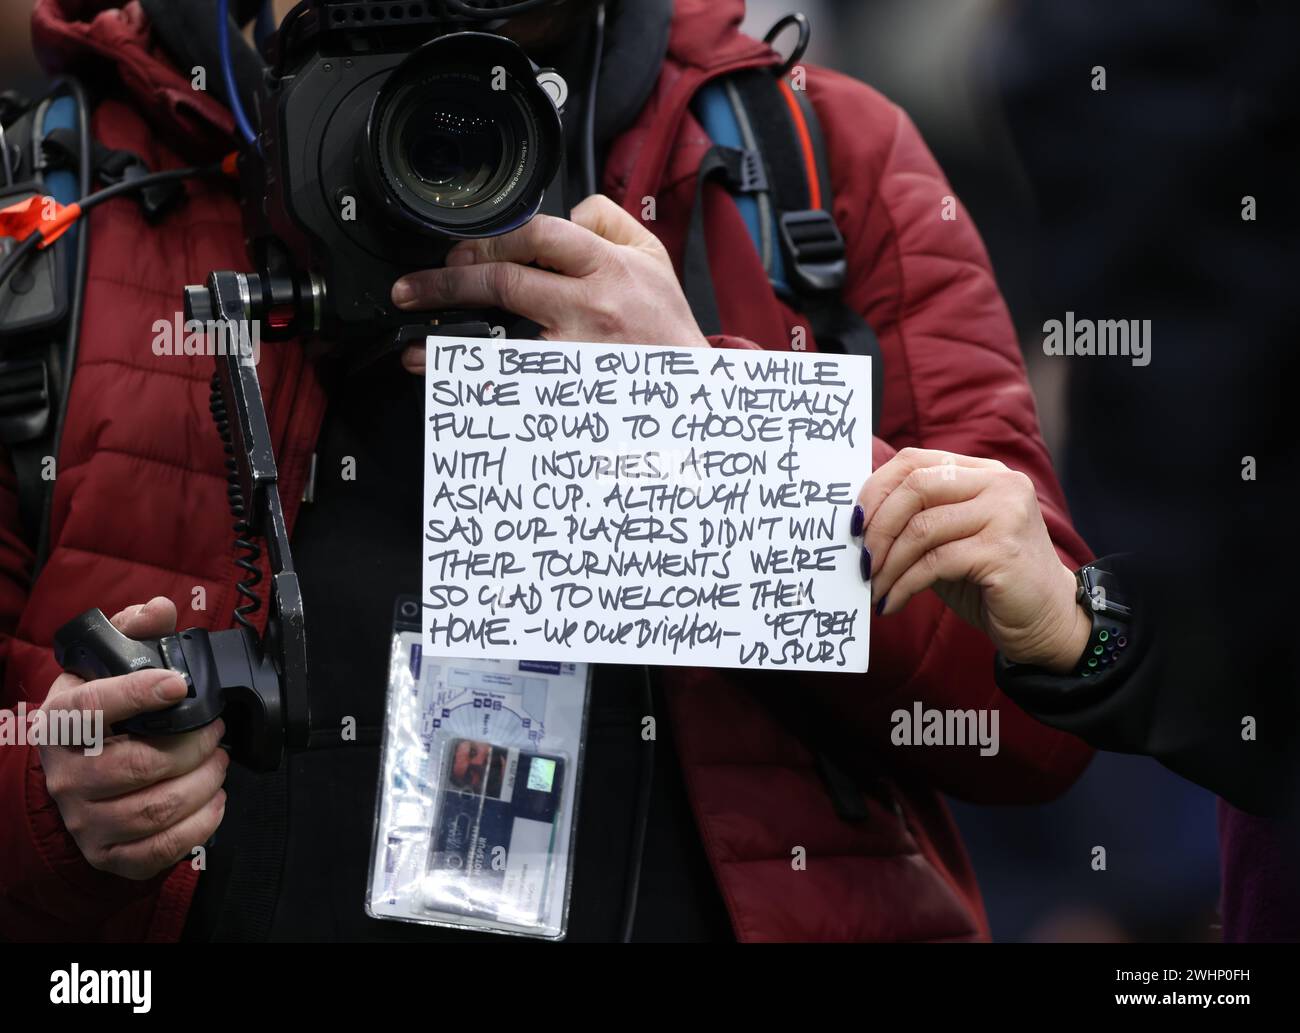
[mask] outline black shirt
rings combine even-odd
[[[187,938],[224,939],[266,934],[277,940],[440,940],[495,939],[487,935],[372,919],[363,912],[380,766],[379,741],[385,709],[393,604],[398,594],[420,594],[423,505],[423,379],[408,374],[393,357],[329,386],[331,401],[318,453],[314,502],[302,506],[292,542],[305,602],[314,748],[290,755],[285,773],[261,777],[231,766],[226,818],[208,850],[208,869],[201,878],[186,930]],[[732,933],[689,807],[666,713],[654,689],[657,742],[648,749],[640,737],[648,690],[644,667],[600,666],[594,677],[577,819],[567,940],[604,942],[622,939],[637,814],[638,787],[649,749],[653,751],[653,781],[633,940],[728,940]],[[285,825],[282,875],[276,878],[278,851],[268,843],[268,828]],[[356,741],[343,741],[344,718],[356,719]],[[345,461],[354,477],[344,479]]]

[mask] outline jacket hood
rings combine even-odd
[[[765,44],[740,33],[739,27],[746,10],[745,0],[675,0],[673,24],[669,42],[669,56],[679,63],[705,69],[763,56],[772,52]]]
[[[148,18],[137,0],[123,4],[106,0],[38,0],[32,14],[32,38],[37,57],[48,74],[74,73],[92,83],[97,79],[116,80],[142,114],[170,146],[192,159],[210,160],[229,151],[234,128],[232,115],[219,98],[221,89],[218,70],[207,69],[207,91],[195,89],[189,73],[183,75],[152,34]]]

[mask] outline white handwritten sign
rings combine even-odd
[[[861,672],[867,670],[870,599],[848,524],[859,488],[871,471],[870,365],[866,358],[799,353],[431,337],[428,341],[426,397],[424,636],[431,651],[450,656],[724,667],[811,668]]]

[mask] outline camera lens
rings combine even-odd
[[[505,146],[502,135],[492,123],[467,108],[447,104],[429,112],[423,119],[418,114],[400,133],[399,151],[413,176],[429,189],[433,202],[455,207],[473,203],[502,169]]]
[[[489,200],[511,179],[523,173],[521,157],[527,152],[528,127],[513,103],[484,103],[492,99],[474,95],[473,86],[456,82],[426,81],[405,90],[384,132],[381,160],[400,187],[434,209],[465,209]]]
[[[368,136],[382,189],[402,217],[428,230],[454,236],[492,235],[515,227],[534,213],[556,168],[561,144],[558,116],[522,54],[500,48],[515,46],[499,37],[474,36],[474,45],[463,46],[455,61],[451,49],[437,46],[452,37],[444,37],[413,55],[396,71],[375,100]],[[477,61],[465,59],[484,47],[482,39],[492,39],[492,50]]]

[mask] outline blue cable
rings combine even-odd
[[[248,144],[255,145],[257,141],[257,135],[247,117],[236,84],[230,42],[229,0],[218,0],[217,5],[219,54],[230,107],[240,133]]]

